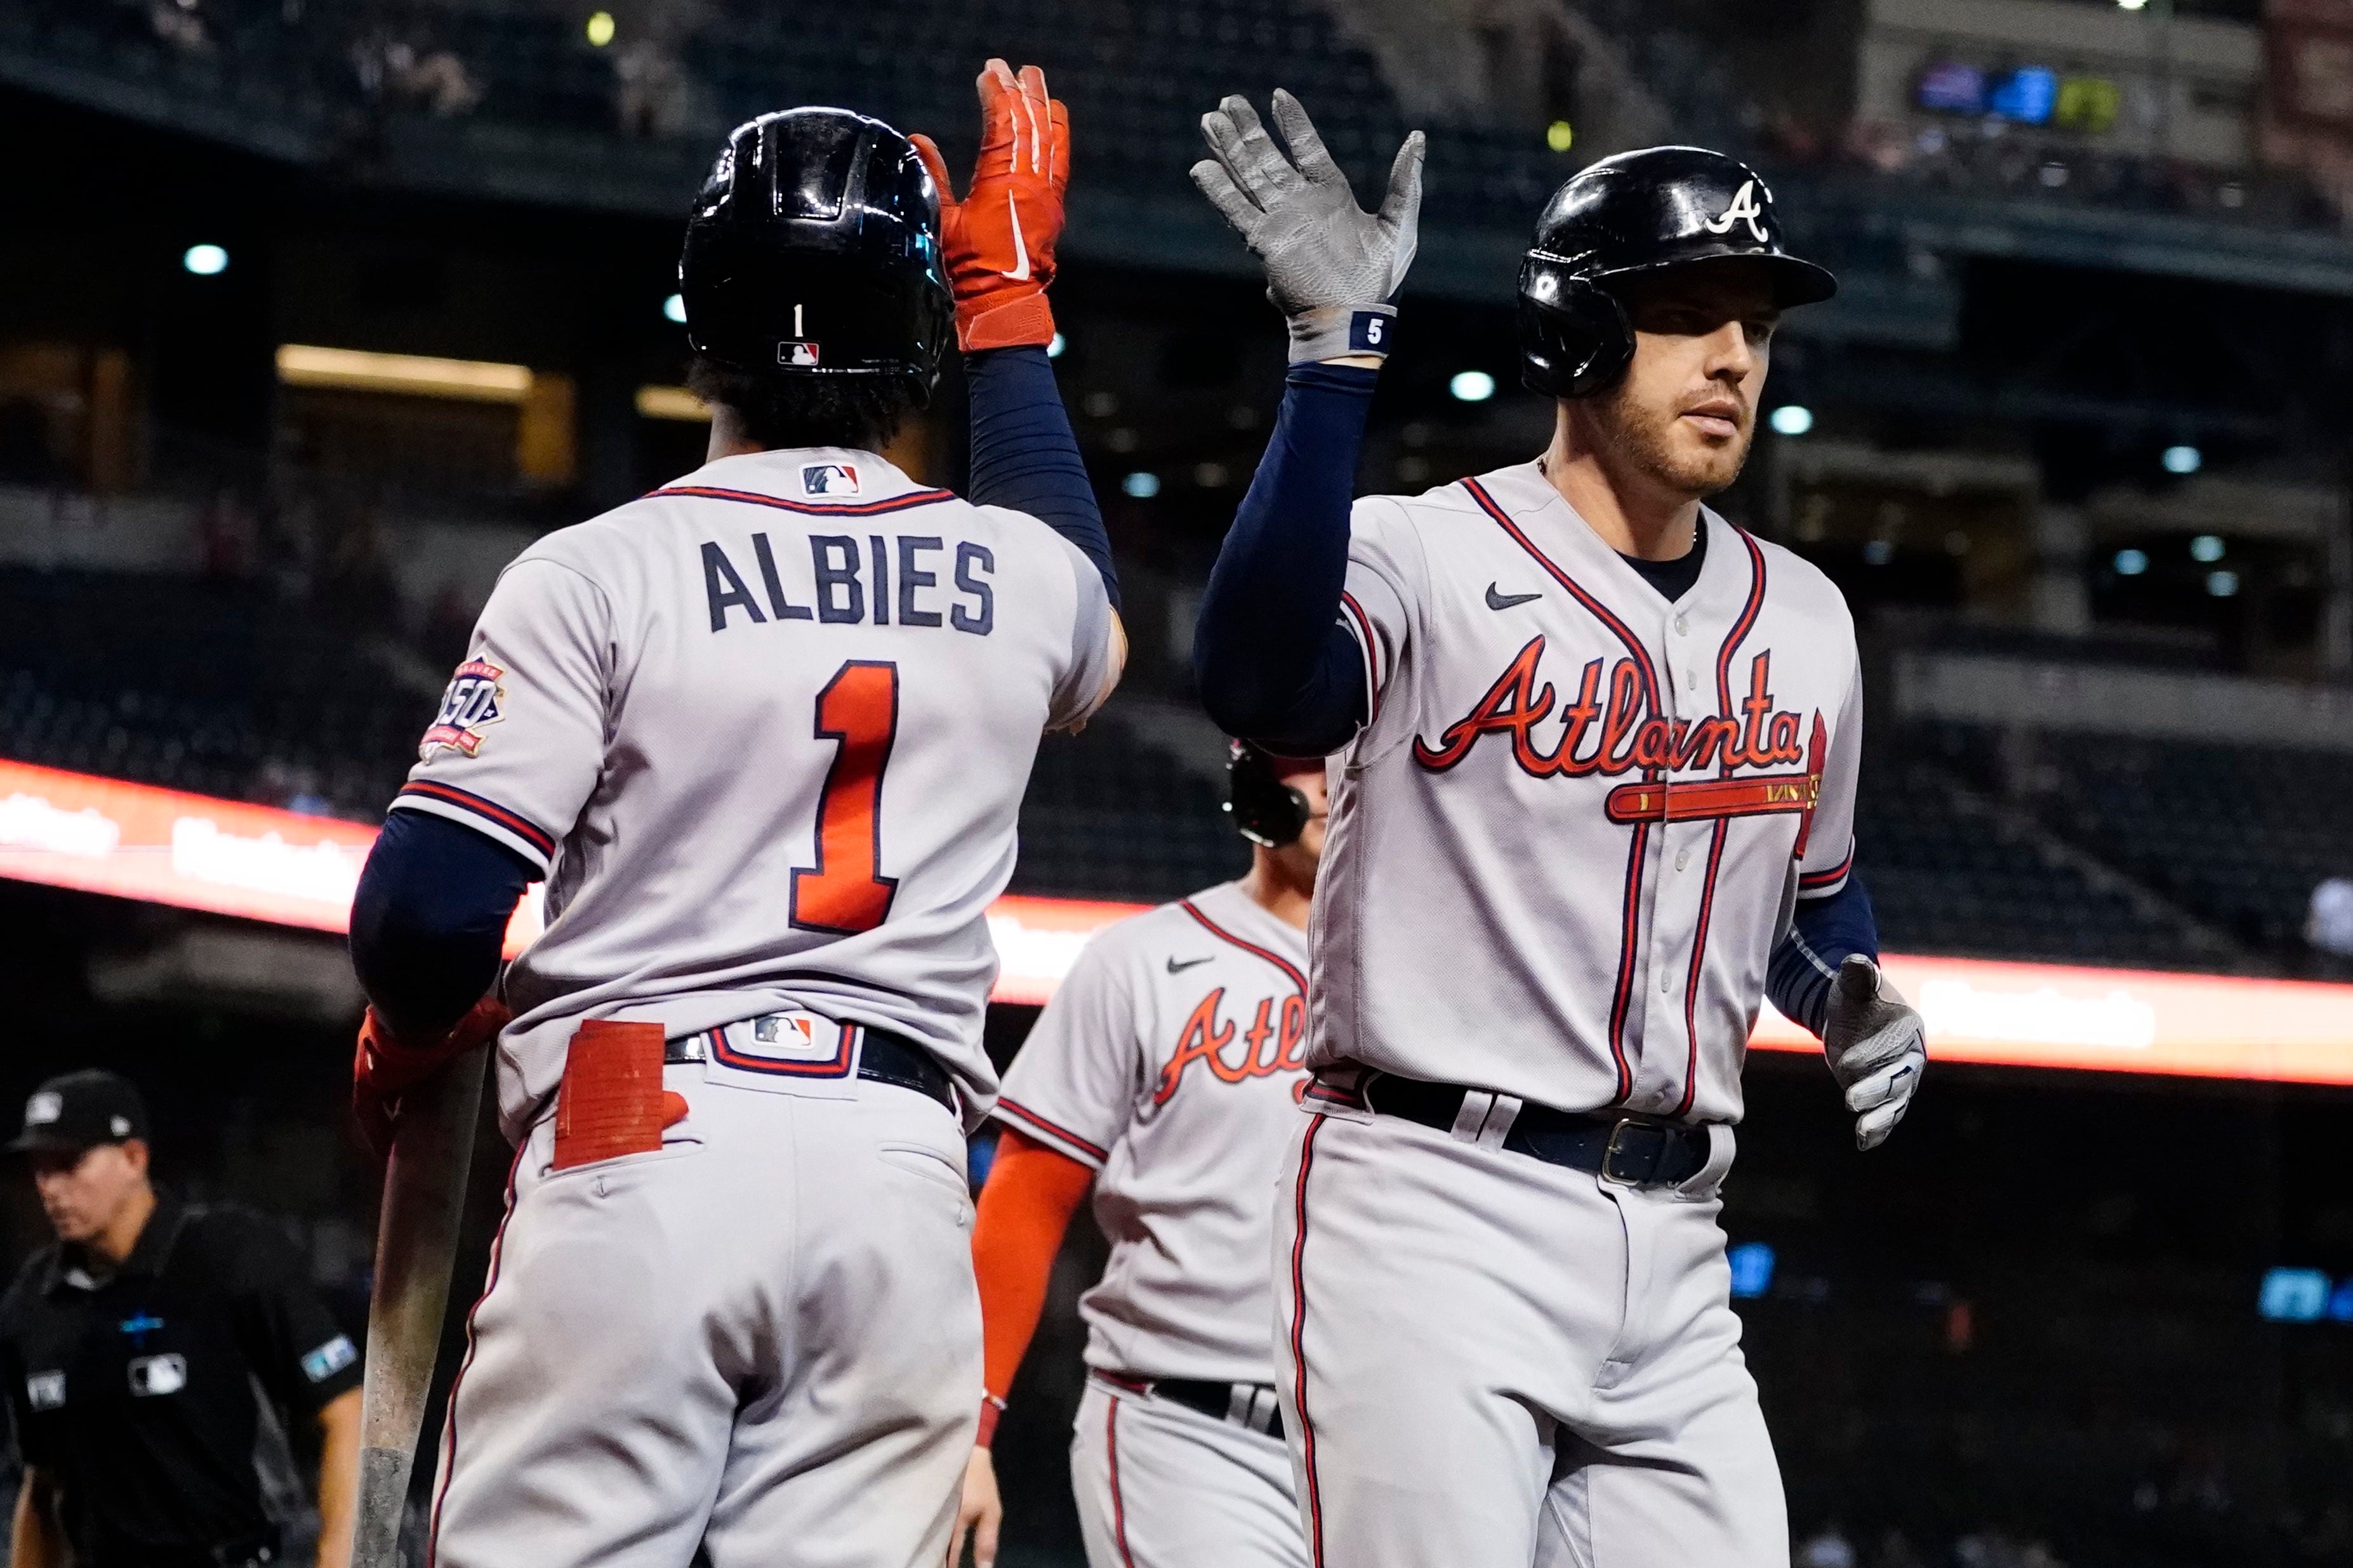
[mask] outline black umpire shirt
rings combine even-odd
[[[130,1257],[109,1277],[86,1269],[79,1248],[54,1244],[31,1258],[0,1303],[0,1370],[26,1464],[48,1473],[62,1492],[65,1530],[81,1563],[99,1568],[194,1552],[261,1535],[268,1528],[255,1458],[259,1422],[255,1381],[290,1421],[305,1421],[361,1381],[358,1352],[307,1282],[301,1261],[283,1236],[257,1215],[233,1208],[187,1205],[163,1194]]]

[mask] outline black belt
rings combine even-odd
[[[1501,1139],[1501,1148],[1552,1163],[1594,1173],[1613,1183],[1634,1186],[1670,1185],[1686,1181],[1705,1166],[1711,1154],[1708,1129],[1641,1117],[1602,1113],[1573,1113],[1534,1103],[1523,1103]],[[1376,1071],[1367,1074],[1362,1092],[1366,1103],[1377,1113],[1396,1116],[1451,1134],[1461,1115],[1466,1096],[1495,1097],[1462,1085],[1430,1082]]]
[[[1150,1380],[1109,1373],[1096,1374],[1123,1390],[1174,1402],[1217,1419],[1267,1436],[1282,1437],[1284,1429],[1279,1397],[1272,1385],[1172,1379]]]
[[[959,1114],[953,1079],[933,1053],[906,1037],[871,1026],[863,1026],[857,1077],[915,1090],[943,1105],[953,1114]],[[708,1061],[707,1030],[665,1041],[664,1061],[670,1066]]]

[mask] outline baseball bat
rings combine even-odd
[[[368,1324],[353,1568],[399,1568],[399,1536],[423,1414],[434,1372],[464,1205],[489,1047],[489,1040],[452,1059],[448,1069],[403,1095],[385,1176]]]

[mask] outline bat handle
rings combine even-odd
[[[363,1448],[360,1460],[360,1478],[352,1562],[356,1564],[396,1564],[399,1563],[399,1541],[413,1461],[413,1451],[371,1447]]]

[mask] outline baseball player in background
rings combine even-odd
[[[1042,731],[1082,722],[1112,690],[1124,655],[1105,536],[1047,364],[1050,282],[1068,168],[1068,123],[1038,73],[993,61],[982,78],[984,150],[967,204],[954,202],[934,153],[876,121],[833,108],[769,113],[734,130],[691,210],[681,271],[695,386],[713,408],[710,462],[673,485],[534,544],[503,573],[361,881],[351,942],[372,1005],[359,1048],[359,1109],[379,1129],[406,1089],[507,1016],[497,1054],[501,1125],[518,1147],[503,1222],[442,1437],[429,1558],[448,1568],[573,1568],[586,1563],[901,1568],[944,1556],[980,1403],[981,1328],[970,1268],[964,1139],[997,1089],[979,1031],[996,963],[984,916],[1014,866],[1016,814]],[[966,353],[974,417],[972,500],[917,483],[878,455],[896,425],[927,399],[952,326]],[[547,878],[547,928],[487,1000],[504,921],[528,879]]]
[[[1312,929],[1309,1110],[1282,1181],[1276,1254],[1284,1410],[1312,1558],[1319,1568],[1536,1564],[1780,1566],[1789,1560],[1783,1490],[1729,1300],[1717,1192],[1733,1157],[1744,1047],[1764,997],[1820,1035],[1866,1150],[1901,1119],[1926,1061],[1919,1018],[1883,983],[1851,837],[1862,711],[1858,655],[1847,606],[1820,572],[1703,505],[1736,478],[1749,447],[1778,315],[1833,293],[1830,274],[1786,252],[1767,185],[1737,162],[1695,148],[1658,148],[1604,159],[1567,182],[1544,210],[1520,278],[1519,348],[1527,385],[1556,402],[1553,440],[1537,458],[1410,497],[1349,498],[1363,423],[1415,240],[1422,144],[1408,140],[1378,214],[1363,213],[1295,100],[1275,95],[1287,155],[1239,98],[1204,120],[1212,154],[1194,178],[1258,253],[1290,325],[1292,366],[1278,429],[1213,571],[1197,633],[1196,670],[1209,713],[1230,731],[1288,754],[1336,753],[1327,853]]]
[[[1304,1084],[1306,928],[1326,818],[1323,763],[1277,758],[1236,742],[1229,761],[1229,812],[1254,850],[1247,876],[1121,921],[1090,942],[1020,1049],[993,1112],[1005,1130],[980,1205],[974,1244],[987,1349],[987,1408],[967,1472],[958,1532],[970,1526],[981,1568],[994,1562],[1000,1512],[988,1441],[1043,1304],[1052,1263],[1071,1215],[1092,1183],[1096,1219],[1113,1245],[1103,1277],[1080,1305],[1089,1327],[1089,1379],[1072,1436],[1071,1478],[1092,1568],[1298,1568],[1307,1561],[1278,1411],[1268,1275],[1271,1192]]]

